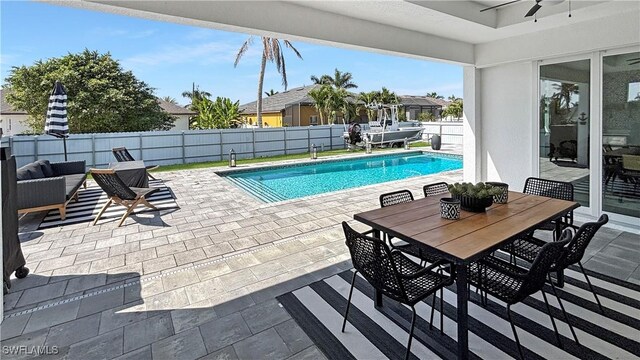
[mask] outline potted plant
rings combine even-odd
[[[460,200],[461,204],[461,209],[472,212],[484,212],[487,208],[493,204],[493,196],[501,193],[501,189],[492,186],[481,182],[475,184],[469,183],[455,183],[448,186],[452,197]]]

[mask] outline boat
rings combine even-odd
[[[364,147],[368,143],[374,146],[387,147],[385,146],[396,147],[404,146],[405,139],[408,142],[420,140],[422,139],[423,128],[420,126],[400,127],[397,116],[398,112],[398,105],[373,103],[367,105],[368,108],[377,110],[377,120],[369,122],[369,130],[361,131],[361,127],[358,123],[351,124],[348,130],[343,136],[349,145]]]

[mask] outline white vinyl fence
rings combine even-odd
[[[421,126],[425,129],[423,133],[423,139],[427,141],[435,134],[440,135],[442,140],[442,144],[448,144],[463,145],[463,126],[462,122],[423,122]]]
[[[238,159],[302,153],[308,152],[313,144],[317,145],[318,151],[347,148],[341,134],[346,130],[342,124],[305,127],[197,130],[118,133],[71,134],[67,141],[68,160],[85,160],[88,167],[104,167],[115,161],[111,148],[125,146],[134,158],[143,160],[149,164],[165,165],[227,160],[231,148],[236,152]],[[63,140],[47,135],[37,136],[15,136],[2,138],[2,144],[9,144],[19,167],[42,158],[53,162],[64,161]],[[439,130],[432,128],[435,123],[423,123],[427,125],[424,139],[428,131],[438,130],[442,135],[443,143],[462,144],[461,123],[459,136],[455,135],[448,124],[441,125]]]

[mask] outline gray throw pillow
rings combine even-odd
[[[39,160],[37,163],[39,164],[43,173],[45,177],[52,177],[55,175],[51,165],[50,166],[50,162],[47,160]]]
[[[17,181],[28,180],[32,179],[30,173],[26,167],[27,166],[22,166],[24,167],[19,168],[16,172]]]
[[[45,176],[39,163],[35,162],[27,165],[25,167],[30,174],[32,180],[33,179],[37,179],[44,178]]]

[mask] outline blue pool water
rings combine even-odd
[[[246,191],[265,202],[274,202],[369,185],[458,169],[462,169],[462,161],[460,157],[443,156],[415,152],[408,154],[386,155],[292,166],[271,167],[260,170],[253,170],[221,174]]]

